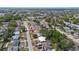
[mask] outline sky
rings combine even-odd
[[[0,7],[79,7],[79,1],[77,0],[0,0]]]

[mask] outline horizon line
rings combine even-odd
[[[0,7],[1,8],[79,8],[79,7]]]

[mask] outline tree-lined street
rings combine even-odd
[[[26,34],[28,45],[29,51],[33,51],[32,43],[30,35],[28,26],[28,22],[26,21],[24,21],[24,25],[26,30]]]

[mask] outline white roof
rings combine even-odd
[[[17,35],[21,33],[18,31],[14,32],[15,36],[17,33]]]
[[[42,41],[47,41],[45,39],[47,38],[42,36],[37,38],[39,39],[37,40]]]

